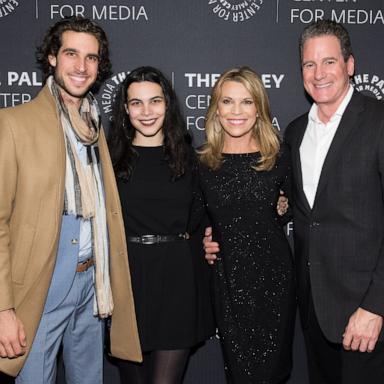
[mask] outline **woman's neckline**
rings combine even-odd
[[[163,147],[163,145],[151,146],[147,146],[132,144],[133,147],[136,148],[154,149],[164,148]]]
[[[233,152],[222,152],[222,155],[232,155],[230,156],[237,155],[249,155],[258,154],[260,153],[259,149],[258,151],[246,152],[237,153]]]

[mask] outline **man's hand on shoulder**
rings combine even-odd
[[[343,343],[344,349],[363,352],[372,352],[374,349],[382,328],[383,320],[382,316],[372,313],[360,307],[351,315],[343,337]]]
[[[15,309],[9,309],[0,311],[0,356],[3,357],[14,358],[25,354],[26,350],[26,336],[22,322],[18,319],[14,310]]]

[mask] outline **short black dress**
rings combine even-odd
[[[295,313],[295,297],[291,251],[283,229],[283,222],[276,212],[276,206],[280,188],[289,194],[290,168],[290,158],[284,146],[275,166],[271,171],[256,171],[250,167],[257,164],[260,153],[238,154],[224,154],[222,166],[216,171],[201,165],[201,185],[204,192],[207,207],[213,229],[214,240],[220,243],[220,252],[213,268],[215,273],[214,290],[215,313],[222,345],[228,382],[236,384],[248,383],[267,384],[278,383],[290,374],[291,366],[291,352]]]
[[[196,257],[202,257],[191,252],[190,240],[185,241],[174,241],[149,245],[127,242],[134,300],[141,346],[143,351],[178,349],[188,348],[205,339],[212,330],[207,330],[201,319],[201,302],[200,298],[204,299],[196,267]],[[195,204],[201,204],[201,199],[195,198],[196,194],[194,171],[189,170],[178,180],[172,182],[170,169],[164,158],[163,147],[141,147],[135,146],[138,156],[133,172],[128,183],[118,179],[118,186],[122,207],[126,236],[155,235],[176,235],[190,230],[190,212]],[[200,218],[195,216],[193,227]]]

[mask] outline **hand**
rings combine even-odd
[[[219,244],[217,242],[213,242],[212,239],[212,227],[209,227],[205,228],[205,235],[203,239],[203,246],[205,253],[205,259],[207,260],[208,264],[213,265],[215,261],[217,258],[216,253],[220,252],[219,248]]]
[[[351,315],[343,337],[343,343],[344,349],[363,352],[372,352],[374,349],[382,328],[383,320],[381,316],[368,311],[360,307]]]
[[[288,199],[285,195],[284,197],[284,192],[280,190],[280,195],[278,199],[277,206],[276,205],[277,213],[281,216],[283,216],[287,211],[289,206],[288,201]]]
[[[7,310],[0,311],[0,356],[4,358],[14,358],[21,355],[25,354],[26,350],[26,336],[22,322],[18,319],[14,310],[15,309],[9,309]]]

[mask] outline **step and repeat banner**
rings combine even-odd
[[[42,84],[42,77],[35,60],[35,51],[48,27],[61,18],[70,15],[79,15],[91,18],[105,29],[109,38],[114,73],[101,87],[97,97],[99,101],[106,130],[111,119],[112,106],[119,85],[129,71],[139,66],[148,65],[158,67],[171,79],[184,112],[186,123],[198,146],[204,140],[204,118],[210,99],[210,91],[221,72],[233,66],[247,65],[255,69],[261,76],[270,98],[274,126],[283,133],[290,120],[309,109],[310,104],[303,90],[299,63],[298,38],[303,28],[311,22],[326,18],[343,23],[350,32],[356,61],[355,86],[358,90],[378,99],[384,98],[384,0],[126,0],[60,1],[38,0],[0,0],[0,108],[8,107],[27,102],[36,95]],[[190,362],[184,382],[204,384],[224,383],[222,360],[218,341],[214,338],[195,352]],[[307,383],[305,368],[305,354],[299,328],[295,339],[294,370],[290,383],[299,384]],[[105,362],[105,383],[118,383],[118,372],[110,361]],[[61,372],[58,378],[58,383],[65,383]],[[288,225],[287,234],[293,229]]]

